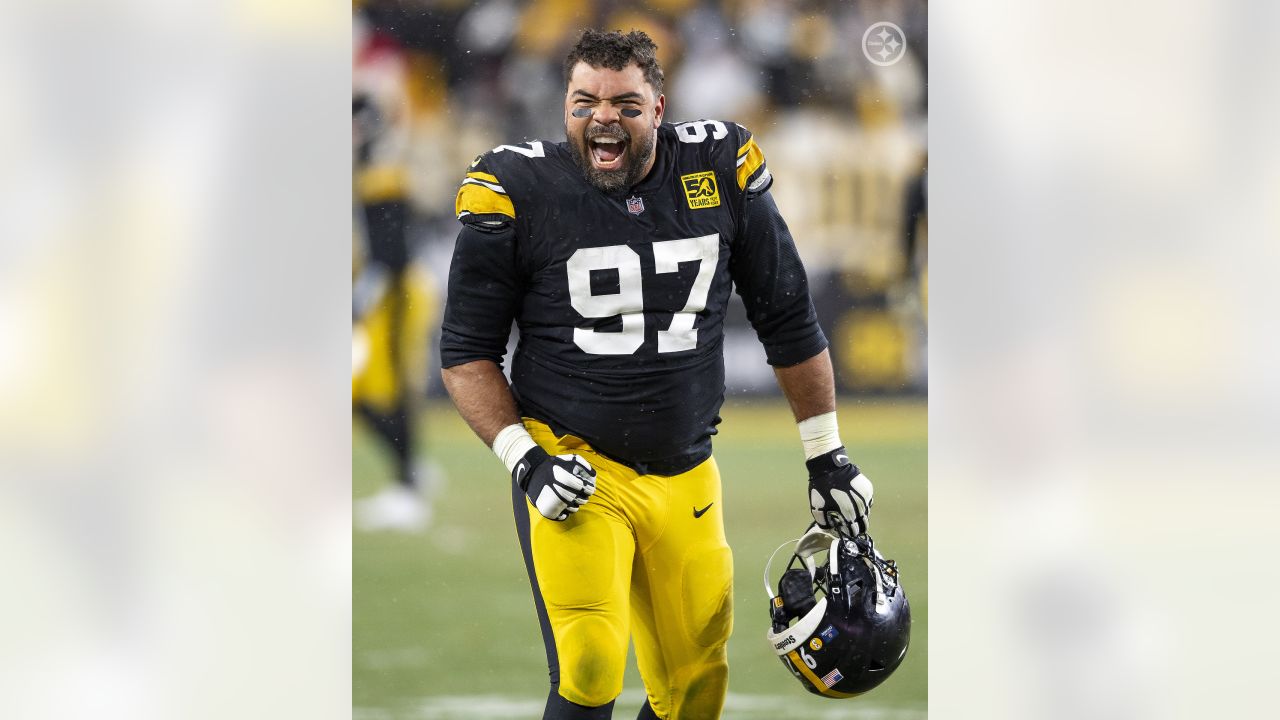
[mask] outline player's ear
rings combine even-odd
[[[654,127],[655,128],[659,127],[663,121],[665,110],[665,95],[659,94],[655,104]]]

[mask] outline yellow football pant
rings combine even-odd
[[[544,519],[518,488],[514,489],[517,522],[553,670],[559,665],[559,695],[579,705],[601,706],[621,693],[629,637],[633,635],[639,667],[652,709],[665,720],[712,720],[720,716],[727,686],[726,644],[732,628],[732,556],[724,535],[720,476],[713,458],[678,476],[642,475],[595,452],[587,443],[573,436],[557,437],[545,424],[526,418],[524,423],[537,443],[552,455],[575,453],[584,457],[597,471],[597,493],[576,513],[561,523]]]
[[[424,269],[410,264],[400,276],[393,280],[386,294],[372,311],[353,327],[353,342],[362,346],[353,350],[352,400],[381,413],[391,413],[406,396],[418,396],[424,392],[427,375],[428,331],[435,313],[435,295],[431,280]]]

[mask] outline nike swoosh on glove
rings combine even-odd
[[[589,463],[579,455],[571,454],[551,456],[540,447],[534,447],[525,454],[513,469],[511,477],[543,516],[554,521],[563,521],[578,510],[596,492],[596,473]]]
[[[870,509],[873,504],[873,487],[871,481],[863,475],[856,465],[852,464],[844,447],[805,461],[809,473],[809,493],[811,512],[819,527],[826,529],[838,528],[851,536],[866,533]]]

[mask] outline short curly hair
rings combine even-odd
[[[568,87],[574,67],[581,61],[592,67],[620,71],[633,62],[639,66],[646,80],[653,88],[657,96],[663,91],[664,73],[656,58],[657,46],[645,32],[637,30],[624,34],[619,31],[604,31],[588,29],[583,31],[565,59],[563,69],[565,86]]]

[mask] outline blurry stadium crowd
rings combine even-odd
[[[776,179],[773,192],[788,221],[809,271],[844,390],[897,393],[924,390],[924,322],[927,293],[926,150],[927,4],[922,0],[651,0],[642,3],[602,0],[369,0],[355,3],[354,81],[356,94],[373,97],[384,112],[386,139],[373,163],[401,164],[412,214],[409,236],[417,254],[442,286],[457,229],[452,202],[461,173],[476,155],[497,145],[538,138],[563,139],[563,56],[581,28],[642,29],[655,39],[666,75],[669,120],[726,119],[745,125],[757,135]],[[908,46],[902,61],[887,67],[874,66],[862,55],[862,35],[871,24],[892,21],[904,31]],[[730,388],[769,391],[773,382],[767,367],[737,373],[730,355]]]

